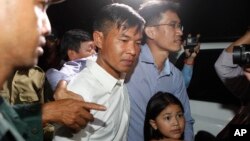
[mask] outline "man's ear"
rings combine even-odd
[[[104,38],[104,37],[103,33],[98,31],[94,31],[93,34],[93,36],[94,42],[98,49],[99,47],[101,50],[103,42]]]
[[[157,130],[157,126],[155,120],[150,119],[149,122],[153,129],[156,130]]]
[[[66,51],[68,52],[67,53],[69,60],[75,60],[76,58],[76,52],[70,49]]]
[[[154,28],[152,27],[145,27],[144,31],[146,35],[148,38],[153,39],[155,34],[154,35],[155,31],[154,33]]]

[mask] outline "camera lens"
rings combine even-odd
[[[244,45],[236,46],[234,47],[233,52],[233,63],[236,64],[242,65],[245,66],[249,66],[250,64],[250,45],[242,44]]]
[[[236,64],[241,64],[241,53],[242,55],[241,47],[239,46],[235,46],[233,49],[233,63]]]

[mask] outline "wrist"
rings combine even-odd
[[[43,104],[42,109],[42,125],[44,126],[52,121],[53,121],[53,111],[50,110],[53,109],[53,104],[50,103],[52,102],[48,102],[48,103]]]
[[[184,62],[184,64],[190,65],[194,65],[194,59],[185,59]]]

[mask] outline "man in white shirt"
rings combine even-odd
[[[82,96],[85,101],[94,102],[105,105],[107,109],[105,112],[91,111],[91,112],[95,118],[94,122],[90,123],[78,133],[69,135],[69,131],[64,127],[58,128],[54,140],[78,140],[113,141],[122,141],[127,140],[128,121],[129,117],[130,107],[129,99],[127,90],[124,84],[125,75],[135,64],[140,51],[140,48],[144,24],[144,20],[137,12],[127,5],[114,3],[106,6],[102,9],[97,16],[94,23],[94,31],[93,35],[95,44],[98,48],[98,56],[96,62],[88,60],[86,64],[86,68],[84,69],[71,80],[68,86],[68,90],[75,92]]]

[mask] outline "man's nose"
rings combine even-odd
[[[42,25],[43,23],[42,28],[42,34],[45,35],[49,35],[51,32],[51,25],[48,17],[45,11],[44,20],[43,18],[43,22]]]

